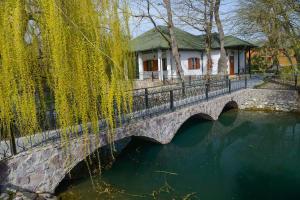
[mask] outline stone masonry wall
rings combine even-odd
[[[248,89],[243,92],[243,96],[244,102],[238,106],[241,109],[264,110],[275,111],[296,112],[300,112],[299,101],[299,96],[298,91],[290,90],[278,90],[258,89]]]

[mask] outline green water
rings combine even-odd
[[[119,199],[123,200],[140,199],[190,199],[213,200],[234,200],[241,199],[246,200],[273,199],[300,200],[300,115],[285,113],[274,113],[234,111],[229,111],[221,115],[218,121],[214,122],[197,119],[191,119],[181,128],[171,143],[167,145],[160,145],[138,140],[134,140],[117,159],[112,168],[103,174],[101,182],[99,177],[95,179],[96,190],[93,188],[89,177],[72,185],[61,195],[62,199]]]

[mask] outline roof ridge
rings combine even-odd
[[[255,45],[254,46],[256,45],[246,40],[241,39],[238,37],[231,34],[224,37],[232,37],[239,40],[240,41],[245,42],[251,45]]]
[[[169,45],[156,29],[152,28],[144,33],[137,37],[132,40],[131,44],[136,51],[146,51],[152,49],[169,49],[170,47]],[[175,27],[174,31],[176,37],[178,41],[178,45],[179,49],[194,50],[201,50],[205,49],[205,34],[199,35],[195,35],[189,32],[176,27]],[[232,35],[225,35],[225,47],[249,46],[257,46],[247,41],[242,39],[241,39]],[[219,35],[216,31],[212,35],[212,49],[220,48],[220,44]],[[158,28],[160,28],[165,35],[168,30],[168,26],[159,25]]]
[[[191,35],[189,36],[197,37],[197,35],[195,35],[187,31],[181,29],[175,26],[174,27],[176,30],[177,31],[187,34]],[[135,39],[140,37],[152,31],[156,31],[156,28],[154,27],[150,29],[138,36],[132,39]],[[164,25],[157,25],[157,29],[158,28],[168,29],[168,26]]]

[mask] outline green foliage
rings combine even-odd
[[[280,68],[280,74],[283,75],[288,75],[299,74],[300,70],[300,66],[288,66]]]
[[[268,68],[269,68],[271,64],[270,62],[266,60],[267,59],[259,55],[255,55],[251,58],[252,60],[252,66],[251,66],[253,71],[260,73],[265,73]]]
[[[282,50],[286,51],[287,57],[292,57],[295,52],[298,65],[300,61],[300,53],[299,48],[300,40],[299,36],[300,24],[298,23],[300,19],[299,12],[299,2],[290,0],[239,0],[239,7],[236,18],[239,24],[239,30],[244,36],[249,34],[256,37],[260,36],[266,38],[267,40],[264,46],[269,49],[270,53],[273,57],[277,57]],[[293,52],[291,50],[292,48]]]
[[[128,112],[131,106],[132,98],[128,92],[132,87],[131,79],[135,73],[132,67],[133,60],[128,45],[130,38],[128,23],[128,16],[120,16],[118,10],[119,6],[127,6],[127,4],[121,5],[118,0],[83,0],[79,1],[71,0],[6,0],[0,2],[0,117],[0,138],[9,137],[13,125],[24,135],[32,134],[43,129],[41,125],[46,118],[45,114],[48,108],[54,104],[58,119],[58,125],[64,133],[75,128],[77,124],[82,123],[85,133],[89,132],[86,124],[91,123],[92,131],[97,133],[99,129],[98,119],[106,119],[111,130],[115,127],[115,113]],[[49,104],[49,100],[54,100],[53,104]]]

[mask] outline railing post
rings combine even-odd
[[[183,80],[182,83],[182,96],[185,96],[185,84]]]
[[[149,104],[148,93],[148,88],[145,88],[145,106],[147,110],[149,108]]]
[[[170,90],[170,109],[173,110],[174,108],[174,103],[173,90]]]
[[[152,70],[151,79],[152,77],[152,83],[154,80],[154,72]]]
[[[225,79],[226,81],[226,87],[228,87],[229,83],[229,75],[226,75]]]
[[[245,88],[246,90],[248,85],[247,84],[247,74],[245,77]]]
[[[190,75],[189,77],[189,84],[190,86],[192,81],[190,80],[192,79]]]
[[[11,153],[12,155],[16,155],[17,153],[16,142],[15,141],[14,128],[12,128],[11,131],[10,137],[11,135],[10,140],[10,147]]]
[[[205,91],[206,99],[208,102],[209,95],[208,97],[209,89],[209,85],[207,82],[205,85]]]
[[[231,80],[229,78],[228,83],[229,93],[231,93]]]

